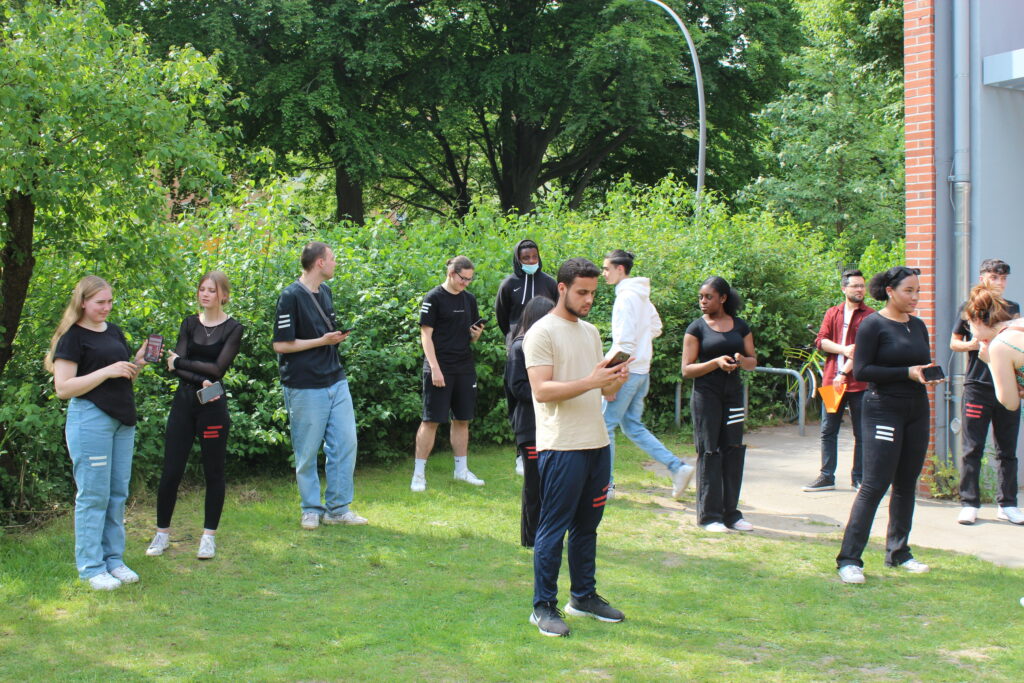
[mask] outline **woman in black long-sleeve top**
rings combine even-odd
[[[214,535],[218,527],[225,495],[225,476],[226,448],[230,422],[225,395],[201,405],[196,395],[197,391],[221,379],[229,368],[239,350],[243,331],[242,325],[224,312],[222,307],[228,301],[230,286],[226,276],[219,271],[210,271],[201,277],[197,290],[197,300],[203,310],[200,314],[187,316],[182,322],[174,351],[167,355],[168,369],[180,379],[172,404],[166,428],[164,467],[157,494],[157,530],[146,554],[152,556],[161,555],[169,545],[170,525],[178,490],[193,442],[199,438],[206,487],[204,529],[197,553],[198,559],[211,559],[215,553]]]
[[[850,513],[837,563],[841,580],[846,583],[864,583],[862,556],[880,500],[892,485],[885,561],[888,566],[898,566],[912,573],[928,572],[928,566],[914,559],[908,544],[917,485],[929,442],[930,408],[926,387],[939,382],[925,380],[922,369],[932,365],[927,327],[921,319],[913,316],[920,293],[919,270],[898,266],[873,277],[868,287],[873,298],[887,303],[884,308],[864,319],[856,335],[853,373],[858,380],[868,382],[868,388],[863,399],[861,431],[864,438],[864,478]]]

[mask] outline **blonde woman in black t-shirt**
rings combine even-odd
[[[140,577],[124,564],[123,555],[125,546],[124,509],[131,473],[136,417],[132,383],[146,362],[143,358],[144,344],[133,356],[120,329],[106,320],[113,306],[112,290],[107,282],[96,276],[86,276],[76,285],[62,319],[54,334],[43,365],[54,375],[55,394],[61,399],[70,399],[67,411],[66,434],[68,450],[72,460],[77,491],[75,502],[75,555],[79,576],[97,590],[113,590],[125,583],[136,583]]]

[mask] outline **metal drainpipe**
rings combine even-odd
[[[970,58],[971,2],[953,2],[953,55],[954,77],[953,91],[954,109],[953,125],[954,141],[953,169],[949,179],[952,183],[953,194],[955,290],[954,299],[957,306],[967,298],[970,286],[971,264],[971,232],[970,217],[971,171],[970,158],[971,148],[970,125]],[[937,429],[947,440],[947,449],[937,448],[943,460],[947,460],[951,453],[957,465],[961,456],[960,419],[965,374],[968,357],[966,353],[955,353],[946,413],[948,429]]]

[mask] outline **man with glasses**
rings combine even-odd
[[[867,387],[866,383],[857,381],[852,375],[856,333],[862,320],[875,311],[864,303],[865,293],[865,280],[860,270],[853,269],[844,271],[841,277],[841,286],[845,302],[827,309],[815,341],[816,347],[828,354],[823,373],[823,386],[832,386],[838,391],[845,389],[835,413],[825,413],[821,423],[821,469],[818,478],[801,489],[806,492],[834,490],[837,465],[838,435],[845,409],[849,407],[854,439],[854,456],[851,477],[854,490],[859,489],[862,477],[861,407],[863,393]]]
[[[474,475],[467,467],[469,422],[474,416],[477,389],[474,359],[470,345],[478,339],[484,328],[484,321],[480,318],[475,296],[466,290],[474,278],[474,266],[466,256],[457,256],[447,261],[447,274],[444,282],[427,293],[420,308],[421,342],[425,357],[423,371],[423,407],[422,420],[416,435],[414,469],[410,490],[420,493],[426,489],[425,465],[434,445],[438,424],[450,422],[450,438],[455,460],[454,479],[481,487],[485,482]]]

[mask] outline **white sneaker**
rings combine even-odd
[[[702,526],[703,530],[710,532],[719,533],[728,531],[728,527],[724,523],[718,522],[713,522]]]
[[[614,484],[610,484],[608,489],[606,493],[606,503],[611,501],[615,498],[616,494],[616,489]]]
[[[1024,515],[1018,507],[1012,506],[1003,507],[999,506],[997,514],[997,519],[1009,522],[1013,524],[1020,525],[1024,524]]]
[[[838,569],[838,575],[843,583],[852,584],[863,584],[865,581],[863,570],[861,567],[854,565],[846,565]]]
[[[201,537],[198,550],[196,555],[198,559],[212,559],[215,555],[216,548],[214,535],[203,533]]]
[[[161,556],[169,546],[169,533],[161,532],[156,532],[155,536],[146,551],[146,556]]]
[[[731,528],[734,530],[744,532],[753,531],[753,525],[746,520],[741,518],[733,524]]]
[[[330,513],[325,514],[323,518],[323,523],[330,525],[366,525],[369,520],[348,509],[345,513],[337,515]]]
[[[521,476],[525,476],[523,460],[522,456],[517,456],[515,462],[515,470],[517,475]]]
[[[689,464],[683,463],[676,472],[672,474],[673,487],[672,494],[673,498],[678,499],[682,496],[689,485],[695,473],[695,468]]]
[[[138,582],[140,578],[138,574],[123,564],[122,565],[111,570],[108,573],[123,584],[134,583]]]
[[[476,486],[482,486],[485,484],[484,480],[478,478],[468,468],[461,471],[456,471],[454,474],[454,480],[461,481]]]
[[[979,508],[966,506],[961,508],[957,521],[959,524],[966,525],[971,525],[975,523],[977,519]]]
[[[113,576],[108,572],[103,572],[92,577],[87,580],[90,586],[94,590],[113,590],[118,588],[122,585],[122,581]]]
[[[929,572],[930,568],[928,565],[911,558],[899,564],[899,567],[910,573],[920,574]]]
[[[425,475],[419,474],[414,474],[411,481],[410,490],[414,492],[421,492],[425,491],[426,487],[426,480]]]
[[[301,517],[300,525],[303,529],[310,530],[314,530],[318,528],[320,524],[320,517],[319,513],[313,512],[304,512]]]

